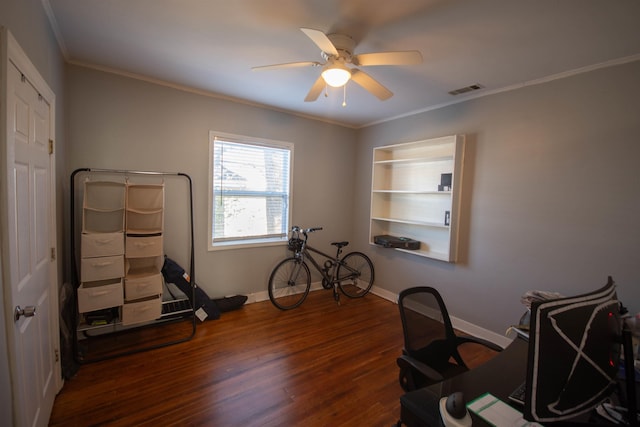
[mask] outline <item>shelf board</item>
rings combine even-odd
[[[126,274],[124,279],[138,279],[150,276],[160,275],[161,271],[155,266],[143,266],[145,267],[130,268]],[[149,258],[155,258],[154,256]]]
[[[417,256],[426,257],[438,260],[449,262],[449,255],[446,253],[424,250],[412,250],[400,248],[384,248],[380,245],[376,244],[373,242],[368,242],[373,246],[379,247],[385,249],[390,249],[398,251],[412,254]]]
[[[159,235],[163,232],[162,228],[148,229],[135,229],[127,228],[126,230],[126,234],[128,235],[132,234],[137,235]]]
[[[162,301],[162,313],[159,319],[156,319],[155,322],[175,316],[189,314],[193,313],[189,299],[181,299]],[[110,328],[114,328],[114,331],[131,328],[133,326],[124,326],[119,318],[117,318],[108,323],[99,325],[92,325],[82,322],[77,326],[77,332],[83,332],[93,330],[98,330]]]
[[[125,207],[123,206],[119,207],[107,208],[101,208],[89,206],[85,205],[84,207],[83,205],[83,209],[90,211],[106,213],[108,213],[120,211],[124,211]]]
[[[431,222],[425,221],[407,220],[395,218],[377,217],[371,217],[372,220],[389,222],[406,224],[423,226],[430,227],[439,228],[443,228],[447,229],[451,227],[442,223]]]
[[[138,214],[142,214],[144,215],[162,213],[163,209],[164,208],[160,207],[147,208],[133,207],[130,206],[126,208],[127,212],[133,212]]]
[[[445,191],[423,190],[393,190],[375,189],[371,191],[374,193],[391,194],[414,194],[418,195],[422,194],[429,195],[443,195],[450,196],[452,191]]]
[[[403,159],[398,159],[382,160],[374,161],[374,165],[388,165],[407,164],[426,163],[430,163],[444,161],[449,161],[453,160],[453,155],[445,155],[447,156],[429,157],[422,157]]]
[[[410,250],[399,248],[395,249],[402,252],[410,253],[419,256],[426,257],[438,260],[445,261],[449,262],[449,256],[445,253],[429,251],[414,250]]]

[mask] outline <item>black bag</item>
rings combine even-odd
[[[214,301],[219,309],[222,313],[235,310],[241,308],[244,304],[247,301],[248,297],[244,295],[235,295],[233,296],[216,299]]]
[[[418,250],[420,247],[420,242],[406,237],[399,237],[387,235],[379,235],[374,237],[374,243],[387,248],[399,248],[411,250]]]
[[[161,271],[166,282],[175,284],[189,299],[195,311],[203,309],[207,316],[206,320],[212,320],[219,319],[220,315],[220,310],[214,301],[210,299],[204,290],[194,284],[193,289],[195,296],[195,303],[193,300],[192,287],[190,282],[190,278],[183,268],[174,261],[165,256],[164,264]]]

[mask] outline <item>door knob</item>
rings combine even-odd
[[[34,306],[26,306],[24,309],[19,306],[16,306],[14,313],[14,321],[18,321],[21,316],[27,317],[31,317],[35,316],[36,312],[36,307]]]

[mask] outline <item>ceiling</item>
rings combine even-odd
[[[146,79],[358,128],[374,123],[420,112],[463,100],[607,65],[640,59],[640,2],[636,0],[398,0],[392,1],[342,0],[43,0],[65,58],[70,62]],[[425,60],[421,65],[360,67],[394,93],[390,99],[381,101],[351,81],[346,85],[346,106],[342,107],[343,89],[330,88],[314,102],[304,102],[304,98],[321,71],[318,67],[252,71],[255,66],[300,61],[323,61],[318,47],[301,31],[300,27],[349,35],[357,42],[355,53],[403,50],[419,50]],[[484,88],[454,97],[447,92],[478,83]]]

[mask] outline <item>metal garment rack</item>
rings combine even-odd
[[[71,236],[71,262],[74,296],[80,284],[76,258],[76,235],[75,186],[76,176],[81,173],[117,174],[126,176],[133,175],[158,176],[175,176],[184,178],[188,181],[189,193],[190,249],[189,274],[191,279],[190,313],[192,326],[190,335],[183,338],[140,347],[90,359],[79,359],[78,338],[78,305],[74,298],[72,314],[73,348],[73,356],[75,361],[80,364],[100,361],[174,345],[191,340],[196,333],[196,317],[193,302],[195,302],[195,282],[194,237],[193,206],[193,193],[191,177],[185,173],[177,172],[165,172],[84,168],[78,168],[71,175],[70,182]],[[140,328],[146,326],[139,326],[120,331],[110,332],[111,336],[131,329]]]

